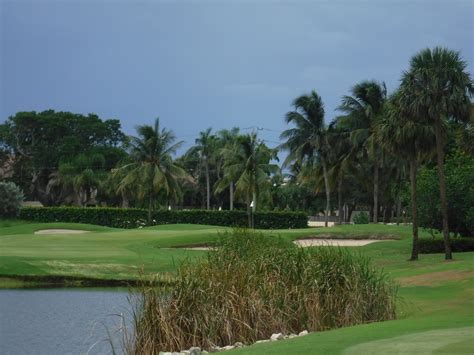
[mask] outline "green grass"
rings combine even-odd
[[[171,248],[176,246],[194,244],[211,243],[217,240],[219,232],[226,231],[223,227],[187,225],[168,225],[129,230],[117,229],[84,224],[64,223],[27,223],[1,222],[0,227],[0,276],[68,276],[104,279],[138,279],[141,272],[148,274],[160,272],[174,272],[178,262],[184,258],[200,257],[204,252]],[[91,233],[69,235],[38,235],[33,233],[39,229],[84,229]],[[305,230],[297,231],[277,231],[273,232],[289,237],[307,234]]]
[[[465,329],[474,326],[474,253],[457,253],[453,262],[444,262],[441,254],[421,255],[418,262],[406,262],[410,254],[410,228],[405,226],[361,225],[314,229],[267,231],[263,232],[289,239],[312,235],[325,235],[329,234],[354,238],[362,235],[377,236],[398,236],[400,240],[379,242],[354,249],[371,257],[374,263],[388,271],[401,284],[398,320],[357,326],[311,334],[305,337],[273,343],[260,344],[235,351],[240,353],[259,354],[317,353],[322,354],[355,353],[474,353],[473,330]],[[122,230],[95,226],[64,223],[42,224],[17,221],[0,221],[0,276],[29,275],[78,276],[105,279],[137,278],[142,268],[146,273],[173,272],[180,259],[199,257],[205,252],[168,249],[174,246],[205,243],[212,243],[225,228],[208,226],[180,225],[167,225],[134,230]],[[83,229],[92,232],[78,235],[35,235],[33,231],[50,228]],[[412,344],[409,348],[400,350],[399,344]],[[429,236],[422,231],[421,236]]]

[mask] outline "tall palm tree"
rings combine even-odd
[[[330,163],[331,167],[329,170],[329,179],[333,186],[336,186],[338,198],[338,214],[340,224],[344,223],[344,217],[343,204],[343,185],[345,177],[348,173],[355,158],[351,154],[351,144],[350,135],[351,129],[347,125],[348,121],[347,116],[338,116],[329,124],[328,131],[328,141],[331,148],[330,155],[331,161]]]
[[[443,233],[445,248],[445,260],[452,260],[452,254],[449,237],[449,230],[446,191],[446,182],[444,170],[444,150],[446,138],[445,126],[448,119],[464,122],[468,122],[470,110],[470,99],[474,91],[473,82],[470,75],[467,71],[467,64],[462,59],[459,52],[439,47],[432,49],[426,48],[411,58],[409,70],[403,74],[400,89],[400,101],[404,109],[417,119],[426,121],[433,126],[436,138],[436,149],[440,195],[441,210],[443,223]]]
[[[276,151],[267,147],[263,142],[257,139],[256,133],[249,134],[238,136],[234,145],[224,149],[222,153],[225,157],[224,170],[224,174],[227,181],[236,181],[236,189],[235,191],[236,197],[243,196],[246,202],[249,221],[249,226],[251,226],[251,208],[254,213],[257,209],[258,201],[264,191],[264,188],[270,184],[270,174],[278,172],[278,166],[271,163],[271,159],[276,159]],[[252,206],[250,207],[251,202],[253,202]]]
[[[221,130],[217,133],[219,142],[221,147],[220,153],[224,152],[226,148],[227,149],[231,148],[236,144],[239,133],[239,128],[235,127],[229,130],[225,129]],[[218,193],[223,191],[227,187],[224,185],[228,184],[229,192],[229,209],[233,211],[234,205],[234,182],[232,179],[228,181],[229,176],[222,176],[221,177],[219,173],[218,180],[216,183],[215,190]],[[225,163],[225,154],[220,154],[219,162],[219,166],[223,167]]]
[[[411,196],[412,220],[412,232],[413,236],[411,256],[409,260],[418,260],[418,229],[417,206],[417,177],[418,167],[421,161],[430,156],[435,145],[435,134],[432,126],[428,125],[422,121],[411,119],[398,102],[399,96],[395,94],[390,101],[388,106],[387,113],[379,122],[377,128],[376,126],[378,143],[380,144],[397,157],[407,159],[409,163]]]
[[[351,134],[351,138],[357,150],[364,149],[367,151],[368,155],[373,161],[373,174],[374,178],[373,195],[373,222],[378,224],[379,200],[379,173],[381,162],[381,150],[376,142],[375,135],[375,129],[377,122],[383,114],[384,105],[387,97],[387,92],[385,83],[379,83],[375,81],[364,81],[355,85],[351,91],[351,96],[343,96],[341,104],[338,109],[346,113],[354,122],[354,129]]]
[[[131,148],[130,155],[132,163],[127,164],[116,170],[118,174],[126,170],[125,176],[121,181],[119,185],[119,190],[126,190],[131,186],[137,187],[138,198],[143,199],[148,196],[148,223],[151,223],[152,213],[155,207],[156,196],[161,193],[165,195],[168,199],[177,199],[180,191],[178,180],[185,177],[186,172],[173,161],[172,156],[181,145],[182,142],[175,143],[176,138],[173,132],[164,128],[160,129],[160,122],[158,117],[155,121],[154,126],[144,125],[137,127],[138,137],[131,137]]]
[[[205,172],[206,186],[206,209],[210,209],[211,188],[210,187],[210,161],[215,151],[216,135],[211,134],[212,128],[209,128],[199,133],[199,137],[195,141],[195,146],[191,148],[188,152],[191,153],[194,151],[198,153],[200,157],[202,166],[203,166]]]
[[[284,167],[293,162],[298,162],[302,165],[308,166],[313,165],[317,162],[321,163],[323,173],[326,196],[325,227],[328,227],[328,219],[330,211],[330,188],[328,174],[327,157],[329,149],[326,126],[324,120],[324,105],[320,96],[314,90],[308,95],[303,95],[295,99],[293,103],[295,110],[287,113],[285,119],[286,123],[295,125],[295,127],[282,132],[280,138],[287,141],[280,145],[280,149],[288,151],[289,153],[284,163]]]

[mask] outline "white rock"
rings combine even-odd
[[[160,352],[159,355],[173,355],[173,353],[171,352]]]
[[[270,339],[272,341],[276,341],[284,339],[284,337],[282,333],[276,333],[272,334],[272,335]]]
[[[291,334],[287,337],[290,339],[297,337],[298,335],[291,333],[293,334]]]
[[[189,350],[190,354],[193,355],[201,355],[202,351],[201,353],[201,348],[199,347],[191,347]]]
[[[241,342],[237,342],[233,345],[237,348],[245,347],[243,346],[245,345]]]
[[[268,339],[262,339],[264,340],[259,340],[255,342],[255,344],[264,343],[271,341]]]
[[[301,332],[297,335],[299,336],[303,336],[308,335],[308,331],[306,330],[305,330]]]
[[[225,346],[221,349],[224,350],[231,350],[235,348],[236,347],[232,345],[229,345]]]

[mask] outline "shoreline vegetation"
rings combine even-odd
[[[196,262],[183,262],[178,267],[175,283],[170,288],[140,287],[134,294],[133,330],[124,336],[127,354],[155,354],[163,350],[174,351],[196,347],[209,351],[235,344],[251,344],[278,334],[283,335],[298,334],[305,330],[313,332],[378,321],[393,320],[396,314],[397,288],[386,272],[375,267],[368,258],[344,248],[300,248],[288,240],[248,230],[234,230],[219,238],[215,250]]]

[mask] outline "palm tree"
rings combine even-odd
[[[341,225],[346,218],[343,218],[344,213],[343,208],[343,186],[345,177],[348,173],[353,164],[355,158],[351,153],[350,129],[347,125],[347,116],[337,116],[330,124],[328,128],[328,141],[331,148],[330,157],[331,159],[329,173],[329,179],[333,186],[336,186],[337,192],[339,222]]]
[[[290,151],[284,163],[284,167],[293,162],[298,162],[302,165],[313,167],[316,162],[320,162],[322,167],[323,173],[326,196],[325,226],[328,227],[328,219],[330,211],[330,188],[328,175],[327,158],[329,147],[326,134],[327,132],[324,120],[324,106],[320,96],[314,90],[308,95],[303,95],[295,99],[293,103],[295,110],[287,113],[285,120],[287,124],[292,123],[296,126],[285,131],[281,134],[280,138],[287,141],[280,145],[280,149]]]
[[[412,220],[412,230],[413,236],[412,249],[410,261],[418,260],[418,229],[417,206],[417,173],[420,162],[431,154],[435,145],[435,136],[433,128],[422,121],[411,119],[398,102],[399,97],[395,94],[389,103],[386,116],[381,119],[377,127],[376,126],[378,143],[380,144],[397,157],[400,157],[409,161],[411,196]]]
[[[210,199],[211,195],[210,182],[210,161],[215,150],[216,137],[210,133],[213,129],[209,128],[199,133],[199,137],[195,141],[195,146],[188,151],[190,155],[194,152],[198,153],[200,157],[203,168],[204,167],[206,183],[206,209],[209,210],[210,208]]]
[[[61,193],[61,198],[80,206],[86,205],[91,202],[93,193],[97,191],[101,186],[106,175],[104,171],[105,160],[102,154],[93,154],[89,157],[84,154],[78,154],[75,158],[68,162],[60,163],[57,172],[51,174],[47,187],[47,191],[51,191],[53,187],[60,187]]]
[[[376,143],[375,136],[375,129],[378,119],[382,116],[387,93],[385,84],[374,81],[363,81],[352,88],[351,92],[352,96],[343,96],[341,104],[338,109],[346,113],[353,121],[354,131],[350,134],[356,150],[365,149],[369,156],[373,161],[373,174],[374,178],[373,187],[373,222],[378,224],[379,200],[379,173],[381,162],[381,151]]]
[[[177,199],[180,189],[177,179],[184,178],[186,174],[184,170],[173,162],[172,156],[183,142],[174,143],[176,139],[173,132],[164,128],[160,129],[160,122],[158,117],[155,121],[154,126],[144,125],[137,127],[137,132],[139,137],[131,137],[131,150],[130,155],[132,163],[127,164],[116,170],[118,174],[126,170],[125,176],[121,181],[119,185],[119,191],[126,190],[133,186],[137,187],[138,196],[141,200],[148,196],[148,223],[151,224],[152,213],[155,207],[156,196],[162,192],[169,199]]]
[[[221,147],[220,153],[221,153],[235,145],[237,141],[237,137],[239,136],[239,128],[235,127],[230,130],[225,129],[218,131],[218,139]],[[215,190],[217,194],[225,190],[227,183],[229,188],[229,209],[232,211],[234,207],[234,181],[232,180],[227,181],[226,176],[221,176],[218,173],[218,180],[216,183]],[[223,167],[225,163],[225,158],[224,154],[220,154],[219,163],[219,167]]]
[[[233,146],[224,149],[222,153],[225,159],[224,168],[224,176],[226,181],[236,181],[236,189],[235,191],[236,197],[242,196],[245,200],[248,214],[249,226],[252,226],[250,205],[253,201],[252,208],[253,213],[257,210],[258,201],[266,187],[270,182],[270,174],[278,172],[278,166],[274,164],[270,163],[272,159],[276,159],[276,151],[267,147],[263,142],[258,140],[256,133],[238,136],[237,135],[236,142]]]
[[[409,70],[403,74],[400,91],[400,100],[404,110],[410,113],[414,118],[428,122],[434,128],[436,140],[436,149],[440,195],[441,210],[443,223],[443,233],[445,248],[445,260],[452,260],[452,254],[449,237],[449,229],[447,208],[446,187],[444,168],[444,150],[446,137],[445,126],[448,119],[464,122],[468,123],[470,110],[470,98],[474,92],[473,81],[466,69],[467,65],[462,59],[459,52],[439,47],[432,49],[426,48],[411,58]]]

